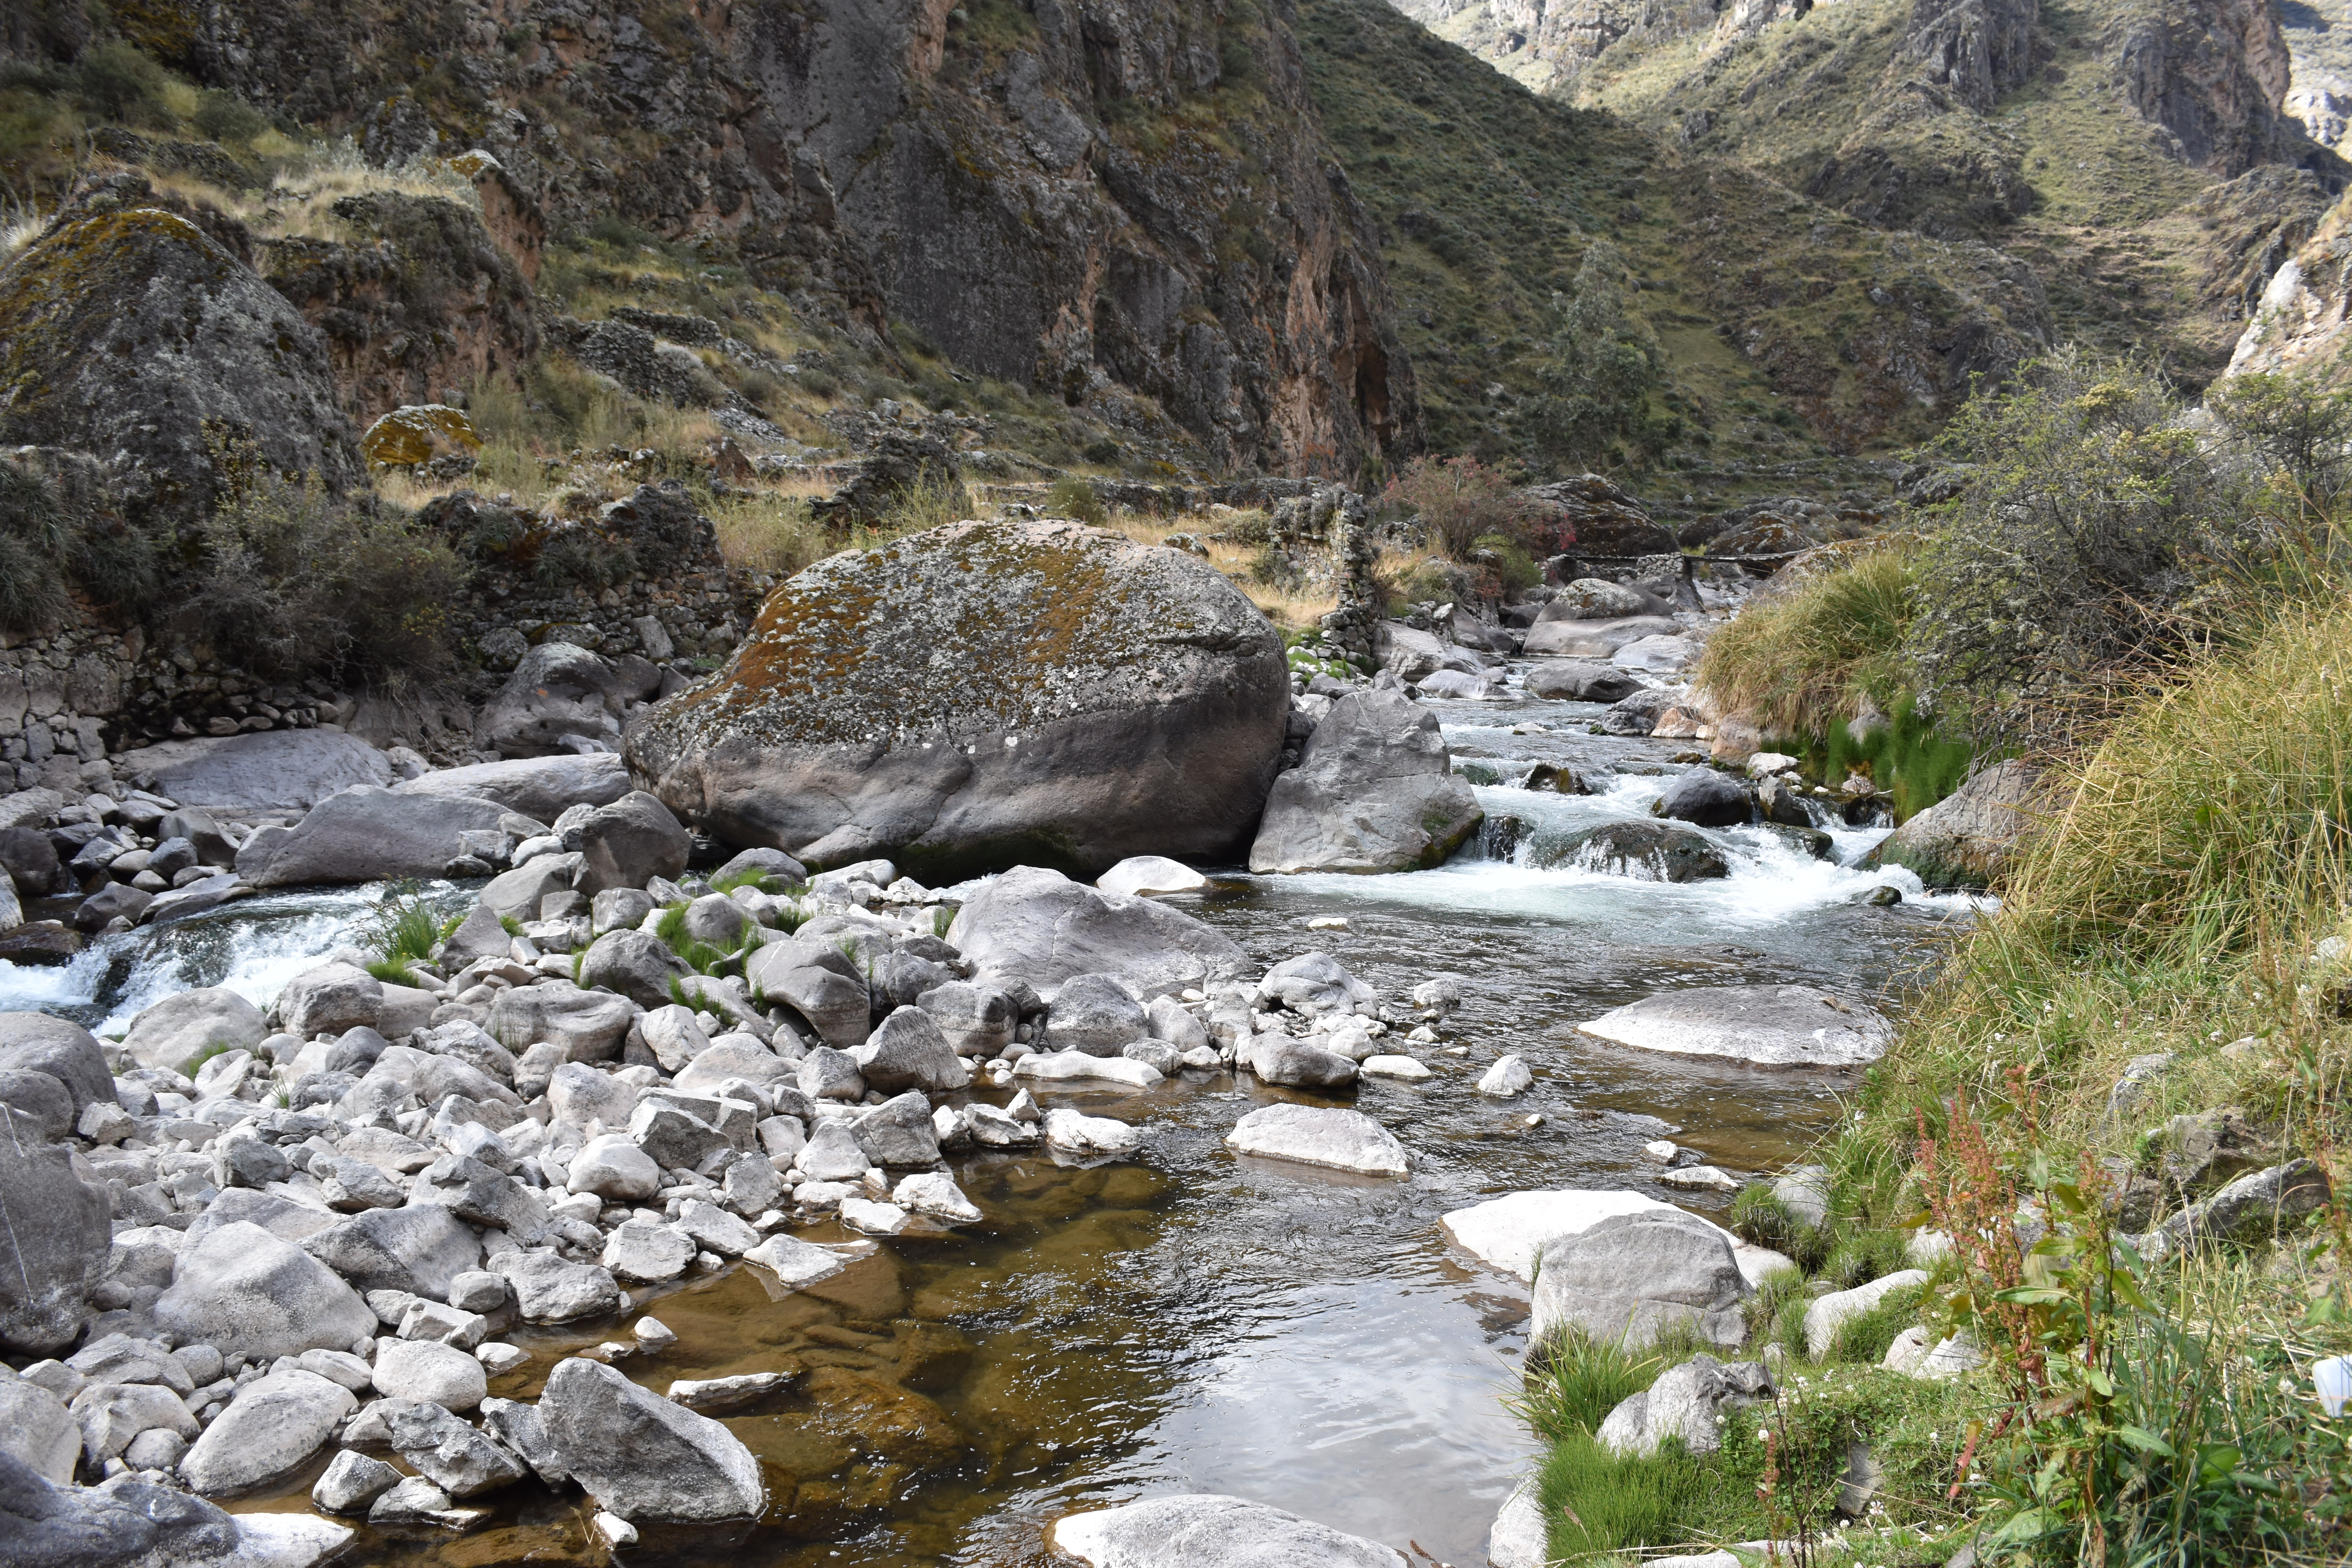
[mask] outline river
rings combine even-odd
[[[728,1422],[765,1461],[781,1506],[757,1529],[646,1533],[629,1563],[791,1565],[1044,1563],[1043,1527],[1067,1510],[1179,1489],[1229,1492],[1277,1505],[1448,1564],[1481,1563],[1486,1526],[1533,1449],[1505,1407],[1525,1342],[1525,1289],[1444,1245],[1438,1217],[1486,1196],[1526,1187],[1632,1187],[1719,1215],[1728,1202],[1662,1190],[1640,1146],[1667,1135],[1741,1177],[1790,1163],[1839,1115],[1852,1076],[1715,1066],[1613,1047],[1574,1034],[1574,1025],[1622,1002],[1679,984],[1798,980],[1890,996],[1895,1004],[1970,913],[1966,900],[1924,897],[1908,872],[1870,873],[1811,858],[1759,828],[1710,833],[1732,863],[1728,878],[1679,886],[1465,857],[1433,871],[1379,877],[1223,878],[1179,901],[1267,963],[1320,947],[1395,1002],[1433,973],[1458,974],[1465,1001],[1419,1086],[1368,1078],[1351,1098],[1415,1152],[1409,1179],[1364,1180],[1230,1155],[1223,1133],[1253,1106],[1295,1094],[1225,1075],[1185,1074],[1147,1093],[1040,1097],[1149,1125],[1142,1159],[1088,1170],[1033,1153],[961,1159],[955,1173],[987,1220],[953,1239],[894,1239],[835,1279],[778,1300],[750,1267],[637,1296],[621,1320],[507,1334],[536,1358],[491,1392],[533,1397],[555,1356],[615,1336],[650,1310],[681,1336],[667,1353],[617,1363],[656,1390],[675,1379],[798,1366],[797,1391]],[[0,970],[0,1006],[37,1006],[117,1026],[154,998],[192,984],[227,984],[259,1001],[342,941],[372,900],[357,890],[277,897],[106,942],[65,970]],[[1574,826],[1645,813],[1688,743],[1591,735],[1599,706],[1525,699],[1433,702],[1458,754],[1608,767],[1617,782],[1593,797],[1482,786],[1487,811]],[[526,1485],[492,1497],[494,1521],[467,1535],[373,1538],[354,1560],[454,1567],[593,1558],[582,1499]],[[1528,1059],[1537,1086],[1508,1102],[1476,1095],[1477,1076],[1505,1050]],[[304,1508],[315,1468],[276,1492],[236,1508]],[[1839,858],[1858,859],[1878,833],[1838,828]],[[1883,881],[1906,892],[1893,909],[1855,901]]]

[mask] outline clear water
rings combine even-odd
[[[1377,1182],[1233,1157],[1221,1139],[1252,1106],[1297,1096],[1224,1075],[1192,1074],[1145,1094],[1054,1094],[1042,1099],[1149,1125],[1139,1163],[1080,1170],[1035,1155],[969,1158],[956,1171],[987,1221],[955,1239],[894,1241],[832,1282],[777,1300],[750,1268],[646,1295],[621,1319],[509,1335],[539,1358],[493,1388],[528,1397],[564,1351],[623,1335],[635,1310],[654,1310],[682,1337],[664,1357],[618,1363],[645,1384],[766,1368],[801,1371],[793,1390],[727,1421],[765,1459],[776,1506],[758,1528],[647,1532],[630,1563],[764,1564],[1044,1563],[1043,1528],[1068,1510],[1172,1490],[1231,1491],[1457,1565],[1482,1562],[1485,1531],[1532,1449],[1502,1405],[1524,1347],[1525,1290],[1444,1245],[1438,1217],[1483,1196],[1525,1187],[1629,1185],[1661,1195],[1639,1146],[1669,1135],[1738,1174],[1792,1161],[1836,1118],[1848,1075],[1748,1069],[1641,1053],[1577,1036],[1574,1025],[1624,1001],[1675,985],[1795,979],[1898,995],[1967,918],[1966,901],[1919,897],[1916,882],[1810,859],[1758,830],[1716,833],[1732,865],[1726,879],[1678,886],[1464,858],[1430,872],[1369,878],[1225,879],[1181,902],[1267,963],[1320,947],[1395,1000],[1433,973],[1460,974],[1465,1001],[1422,1086],[1369,1079],[1350,1099],[1415,1151],[1409,1179]],[[0,1002],[122,1022],[145,1001],[188,984],[227,984],[258,1001],[341,941],[373,894],[276,898],[110,942],[67,971],[0,971]],[[1609,765],[1620,782],[1594,798],[1482,788],[1487,808],[1570,826],[1643,815],[1686,743],[1590,736],[1596,706],[1510,699],[1434,704],[1455,747],[1494,757]],[[523,1487],[498,1496],[492,1526],[463,1536],[371,1534],[366,1562],[467,1564],[593,1558],[581,1499]],[[1503,1051],[1522,1053],[1538,1074],[1534,1090],[1508,1103],[1475,1095],[1476,1077]],[[300,1508],[315,1471],[237,1507]],[[1906,902],[1884,910],[1851,901],[1884,880],[1905,888]],[[1856,860],[1877,835],[1839,830],[1840,858]],[[1309,920],[1337,915],[1348,930],[1310,931]]]

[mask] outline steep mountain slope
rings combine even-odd
[[[1837,484],[1820,458],[1899,447],[1933,430],[1979,374],[1997,374],[2048,341],[2047,308],[2031,271],[1981,242],[1885,233],[1801,196],[1732,160],[1691,156],[1618,116],[1538,97],[1375,0],[1303,0],[1298,32],[1330,139],[1376,219],[1436,447],[1501,456],[1517,448],[1559,326],[1551,299],[1570,287],[1590,245],[1607,238],[1623,249],[1638,281],[1637,308],[1657,332],[1671,387],[1664,401],[1685,423],[1660,486],[1726,493],[1745,485]]]
[[[2272,0],[1843,0],[1822,5],[1622,5],[1619,1],[1408,0],[1406,8],[1512,73],[1588,107],[1610,109],[1694,156],[1743,164],[1879,227],[1984,239],[2030,265],[2046,290],[2059,336],[2155,355],[2186,385],[2200,385],[2220,370],[2271,271],[2305,238],[2346,171],[2285,113],[2291,60]]]
[[[1190,0],[1096,11],[1062,1],[927,0],[616,5],[472,0],[154,0],[117,16],[138,44],[197,81],[305,125],[352,130],[374,163],[483,147],[533,192],[559,233],[616,219],[698,248],[876,336],[902,320],[970,371],[1079,401],[1114,384],[1153,400],[1223,466],[1352,472],[1365,460],[1417,451],[1421,426],[1410,369],[1395,346],[1391,302],[1362,216],[1344,179],[1334,180],[1286,21],[1246,0]]]

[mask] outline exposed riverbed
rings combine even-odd
[[[1502,1406],[1524,1345],[1525,1291],[1444,1246],[1436,1221],[1445,1211],[1517,1187],[1632,1186],[1705,1210],[1728,1205],[1664,1192],[1640,1145],[1670,1135],[1738,1176],[1788,1163],[1837,1116],[1850,1075],[1712,1067],[1578,1037],[1573,1026],[1624,1001],[1680,984],[1798,979],[1866,993],[1902,988],[1958,925],[1965,901],[1919,897],[1916,879],[1813,860],[1757,828],[1710,834],[1732,863],[1727,879],[1677,886],[1465,858],[1435,871],[1379,878],[1230,879],[1181,902],[1268,963],[1320,947],[1400,1005],[1414,984],[1442,971],[1460,976],[1464,1003],[1441,1047],[1417,1047],[1438,1075],[1418,1087],[1368,1078],[1351,1099],[1415,1152],[1408,1180],[1360,1180],[1230,1155],[1221,1139],[1242,1112],[1292,1093],[1222,1074],[1187,1073],[1146,1094],[1040,1094],[1150,1129],[1141,1161],[1082,1170],[1038,1152],[961,1159],[954,1169],[987,1223],[945,1240],[894,1239],[835,1279],[777,1300],[755,1268],[648,1292],[622,1319],[503,1335],[536,1356],[491,1392],[529,1397],[560,1353],[617,1336],[650,1310],[681,1335],[671,1352],[617,1363],[646,1384],[798,1365],[796,1391],[727,1421],[769,1464],[781,1507],[756,1531],[647,1535],[629,1562],[826,1564],[1041,1563],[1043,1525],[1070,1509],[1171,1489],[1236,1492],[1459,1565],[1481,1561],[1485,1531],[1532,1445]],[[356,891],[273,898],[107,942],[66,970],[0,970],[0,1005],[44,1007],[117,1028],[142,1005],[187,985],[227,984],[259,1001],[350,934],[372,898]],[[1509,700],[1434,703],[1456,752],[1612,768],[1618,783],[1594,797],[1482,787],[1488,811],[1572,825],[1642,816],[1688,743],[1591,736],[1595,705]],[[496,1496],[496,1524],[466,1536],[363,1542],[353,1561],[478,1564],[592,1558],[581,1500],[524,1486]],[[1502,1051],[1526,1056],[1537,1087],[1509,1102],[1482,1099],[1472,1086]],[[307,1507],[308,1474],[241,1507]],[[1883,880],[1906,891],[1892,910],[1853,901]],[[1840,858],[1856,860],[1878,834],[1838,829]]]

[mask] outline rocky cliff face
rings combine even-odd
[[[2142,119],[2163,132],[2181,161],[2231,177],[2263,163],[2294,162],[2296,128],[2282,115],[2292,70],[2275,0],[2161,0],[2129,11],[2111,25],[2106,41],[2117,81]]]
[[[756,279],[877,334],[902,320],[971,370],[1077,401],[1114,382],[1152,398],[1224,464],[1323,471],[1416,450],[1421,426],[1411,372],[1395,342],[1391,302],[1361,210],[1324,146],[1285,16],[1234,0],[1125,5],[992,0],[952,8],[943,0],[774,0],[618,7],[581,0],[220,0],[180,8],[152,42],[200,79],[314,122],[351,124],[374,162],[481,146],[532,190],[558,228],[620,219],[746,266]]]

